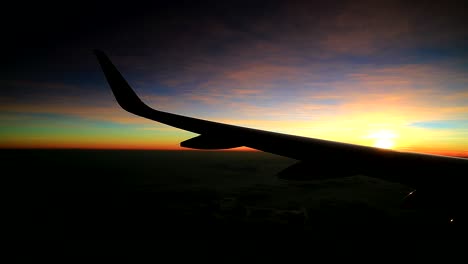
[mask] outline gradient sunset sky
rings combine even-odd
[[[94,48],[105,51],[136,91],[148,105],[161,110],[215,121],[297,135],[371,146],[390,141],[393,149],[468,156],[468,17],[460,1],[432,3],[404,1],[256,1],[209,2],[175,1],[144,3],[135,1],[119,4],[111,2],[90,3],[81,2],[31,4],[26,7],[17,3],[6,8],[7,15],[1,19],[4,26],[0,99],[0,148],[61,148],[180,149],[179,143],[195,135],[127,113],[117,105],[93,53]]]

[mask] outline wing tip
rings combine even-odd
[[[106,58],[107,58],[107,56],[104,51],[103,51],[99,49],[94,49],[93,52],[95,56],[96,56],[99,61],[101,61]]]
[[[130,86],[108,57],[103,51],[98,49],[94,49],[93,51],[96,56],[99,63],[116,100],[122,108],[129,112],[139,115],[143,110],[147,110],[148,106],[142,102],[135,92]]]

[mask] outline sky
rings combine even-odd
[[[104,50],[145,103],[159,110],[215,121],[303,136],[399,150],[454,155],[468,155],[468,18],[465,14],[466,5],[460,1],[321,1],[186,1],[145,2],[131,1],[127,3],[72,1],[64,3],[7,4],[7,15],[2,17],[2,59],[0,81],[0,148],[181,149],[178,143],[196,135],[127,113],[117,105],[93,53],[94,48]]]

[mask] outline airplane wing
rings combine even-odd
[[[468,159],[408,152],[402,152],[371,147],[304,137],[273,132],[209,121],[165,112],[154,109],[143,103],[103,51],[96,50],[95,53],[106,78],[119,105],[128,112],[171,126],[198,134],[200,135],[180,143],[182,147],[198,149],[225,149],[243,146],[295,159],[300,161],[281,172],[279,176],[285,179],[305,180],[362,174],[408,185],[414,188],[433,189],[444,189],[444,194],[458,185],[468,170]]]

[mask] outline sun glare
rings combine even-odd
[[[395,140],[396,136],[394,132],[393,131],[385,130],[380,130],[369,135],[369,138],[372,138],[374,141],[373,146],[376,147],[386,149],[392,149],[395,145]]]
[[[394,145],[394,141],[391,139],[386,138],[382,138],[380,139],[376,139],[374,145],[376,147],[387,149],[391,149]]]

